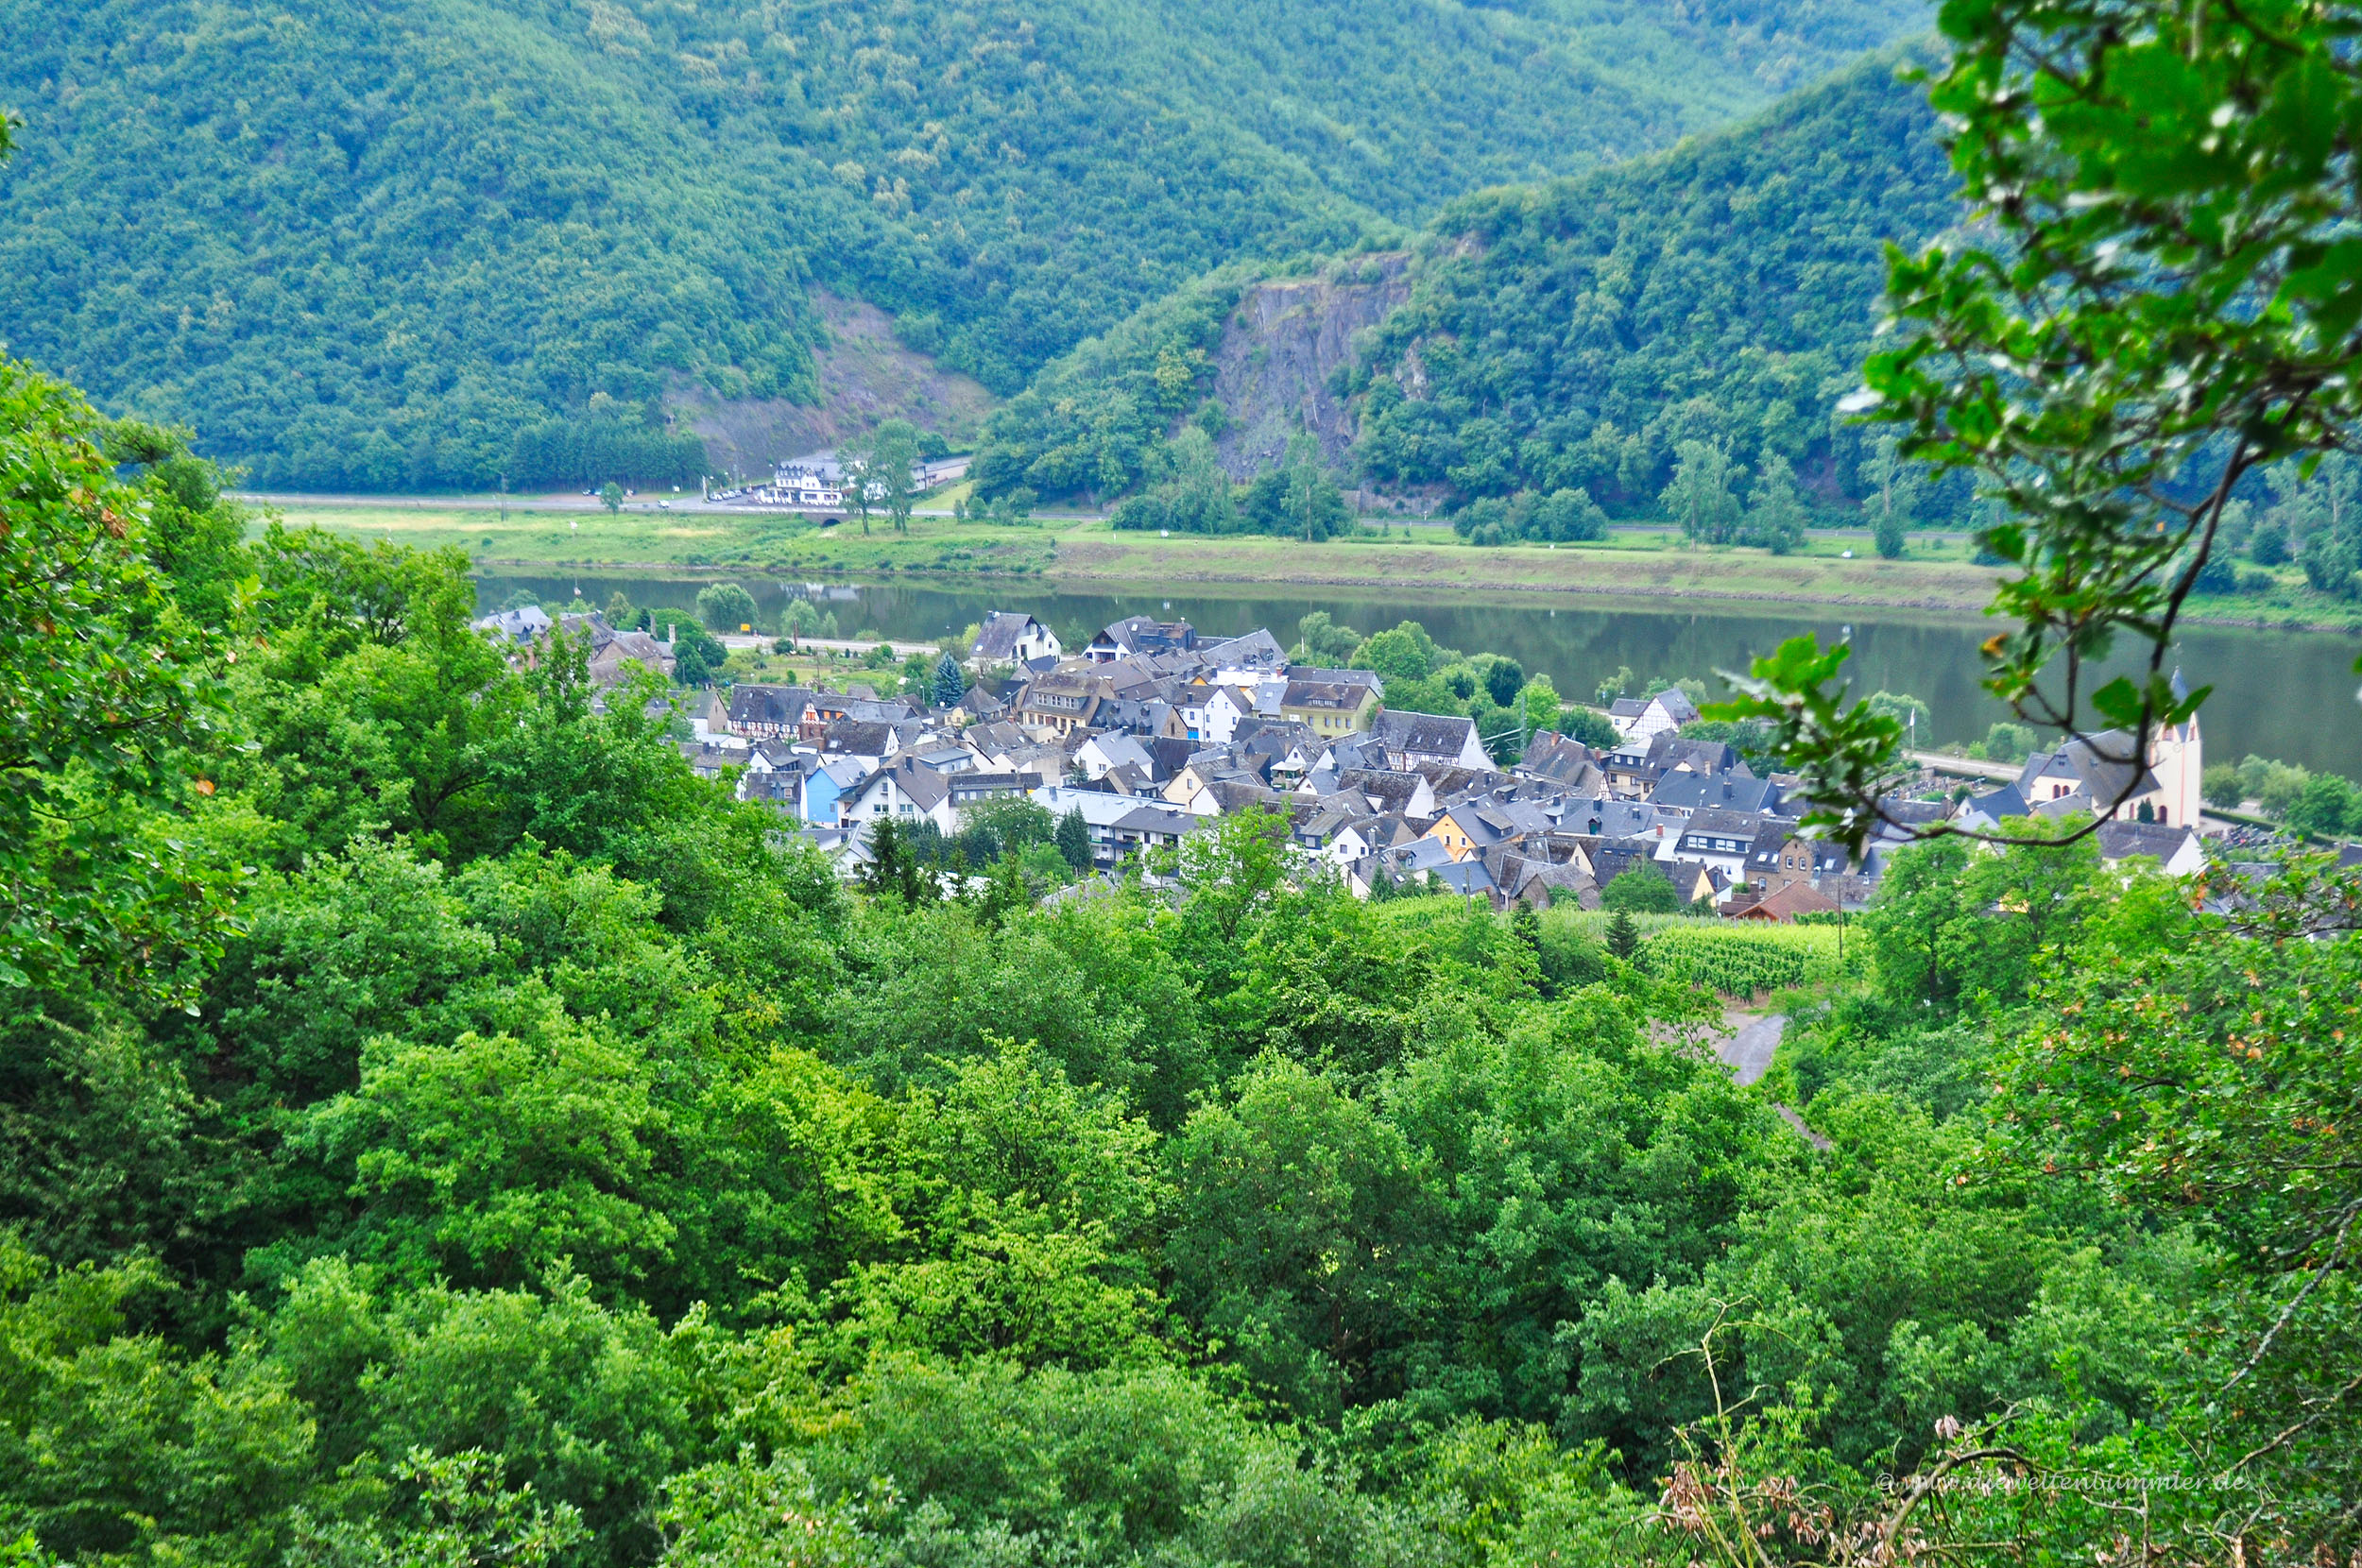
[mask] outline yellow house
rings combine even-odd
[[[1280,714],[1283,721],[1303,724],[1320,735],[1340,737],[1368,729],[1381,706],[1376,681],[1366,672],[1311,671],[1291,674],[1281,698]]]

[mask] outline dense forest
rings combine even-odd
[[[263,485],[375,488],[572,483],[574,469],[517,434],[556,417],[608,424],[604,460],[664,469],[663,394],[688,377],[727,398],[812,398],[814,281],[894,313],[905,341],[1011,395],[1045,362],[1138,306],[1228,261],[1351,248],[1481,185],[1559,175],[1652,148],[1753,108],[1920,23],[1924,9],[1904,0],[1720,1],[1657,14],[1599,0],[1543,0],[1515,8],[1093,0],[1029,6],[766,0],[693,7],[659,0],[410,0],[300,6],[0,3],[0,105],[26,118],[21,159],[0,192],[0,319],[13,351],[77,381],[112,407],[194,426]]]
[[[1490,500],[1505,503],[1500,520],[1538,537],[1583,537],[1579,529],[1526,520],[1538,502],[1560,495],[1617,515],[1655,514],[1686,443],[1719,451],[1735,499],[1780,463],[1807,502],[1831,507],[1915,486],[1867,436],[1836,416],[1876,326],[1885,242],[1920,244],[1958,220],[1955,187],[1922,94],[1893,78],[1902,55],[1869,60],[1739,128],[1691,138],[1672,151],[1549,183],[1489,190],[1450,204],[1413,247],[1412,297],[1370,333],[1343,378],[1355,401],[1357,478],[1380,489],[1439,491],[1456,508]],[[1213,353],[1252,271],[1237,266],[1194,281],[1051,366],[989,425],[977,473],[986,488],[1099,494],[1159,481],[1172,467],[1159,449],[1184,418],[1219,432],[1227,414],[1210,396]],[[1958,512],[1965,486],[1921,498],[1929,516]],[[1372,265],[1366,257],[1314,263],[1347,280]]]
[[[1912,1540],[1994,1542],[2041,1560],[2115,1560],[2121,1494],[2139,1495],[2148,1539],[2216,1540],[2221,1472],[2255,1541],[2327,1540],[2361,1475],[2339,1385],[2355,1363],[2350,1280],[2315,1266],[2353,1197],[2347,1122],[2360,946],[2302,937],[2358,894],[2305,867],[2231,920],[2190,885],[2103,870],[2091,847],[1908,851],[1807,992],[1771,1078],[1742,1089],[1706,1048],[1727,992],[1801,979],[1668,936],[1667,963],[1563,910],[1508,917],[1446,895],[1361,901],[1292,860],[1276,820],[1244,812],[1190,840],[1169,875],[1043,901],[1014,831],[978,895],[910,876],[849,889],[767,812],[689,771],[655,682],[593,700],[577,649],[519,670],[473,631],[466,561],[253,523],[166,432],[100,419],[70,389],[0,363],[0,656],[9,686],[0,840],[0,1537],[16,1563],[1234,1565],[1689,1563],[1735,1523],[1784,1562],[1900,1523],[1891,1477],[1950,1468],[2023,1482],[1910,1496]],[[1409,683],[1496,675],[1395,629],[1356,656]]]

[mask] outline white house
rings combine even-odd
[[[1610,707],[1609,719],[1624,741],[1644,741],[1659,733],[1675,730],[1699,719],[1701,714],[1688,696],[1677,688],[1669,688],[1646,699],[1618,698]]]
[[[1019,665],[1038,657],[1063,657],[1063,647],[1055,633],[1028,613],[990,611],[981,624],[967,662],[975,666]]]

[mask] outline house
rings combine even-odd
[[[1095,727],[1099,705],[1113,692],[1082,661],[1069,660],[1027,682],[1012,707],[1015,722],[1030,730],[1046,735],[1065,736],[1083,728]]]
[[[1132,767],[1143,777],[1155,778],[1159,771],[1156,758],[1144,739],[1131,734],[1108,733],[1090,738],[1075,750],[1073,760],[1088,779],[1099,780],[1119,768]]]
[[[1488,796],[1447,805],[1429,832],[1446,844],[1456,860],[1464,860],[1502,844],[1515,842],[1535,834],[1548,835],[1556,825],[1543,810],[1529,802],[1501,801]]]
[[[801,769],[773,769],[759,773],[749,773],[740,777],[736,796],[743,801],[768,805],[780,813],[801,823],[807,820],[804,815],[805,775]]]
[[[2096,833],[2102,861],[2113,867],[2133,859],[2150,859],[2166,876],[2179,877],[2192,875],[2206,864],[2200,837],[2194,827],[2118,819],[2101,824]]]
[[[1195,647],[1195,629],[1187,622],[1161,622],[1145,616],[1135,616],[1108,624],[1087,643],[1084,656],[1095,663],[1111,663],[1138,655],[1190,650]]]
[[[2028,817],[2031,813],[2028,800],[2016,785],[2010,783],[1981,795],[1973,796],[1961,804],[1953,820],[1957,826],[1971,832],[1993,832],[2004,822]]]
[[[815,693],[802,687],[750,684],[742,684],[732,687],[724,724],[729,733],[752,739],[803,739],[807,709],[811,707]]]
[[[1159,837],[1175,838],[1180,830],[1169,818],[1182,814],[1171,811],[1155,818],[1135,818],[1143,808],[1139,800],[1104,791],[1053,784],[1031,791],[1031,798],[1050,811],[1055,819],[1075,811],[1083,817],[1098,864],[1112,865],[1121,858],[1120,844],[1135,846]],[[1118,825],[1133,819],[1120,833]]]
[[[1598,888],[1586,861],[1579,859],[1562,861],[1502,847],[1486,853],[1485,865],[1505,904],[1520,903],[1542,909],[1562,901],[1580,908],[1598,908]]]
[[[1380,707],[1378,678],[1370,672],[1314,669],[1292,669],[1277,701],[1279,716],[1286,722],[1303,724],[1326,739],[1368,729]]]
[[[1282,673],[1287,667],[1286,652],[1267,629],[1258,628],[1241,636],[1197,648],[1196,654],[1220,678],[1241,673],[1272,674]]]
[[[1519,776],[1544,781],[1573,794],[1597,795],[1604,785],[1604,776],[1588,747],[1550,731],[1538,731],[1531,740],[1512,772]]]
[[[1484,897],[1498,908],[1502,902],[1500,893],[1481,858],[1467,861],[1450,861],[1429,868],[1424,877],[1430,888],[1455,893],[1466,898]]]
[[[1029,773],[964,771],[947,775],[950,806],[954,814],[967,807],[994,797],[1028,794],[1039,785],[1038,775]]]
[[[530,605],[471,621],[472,628],[513,645],[530,645],[550,631],[555,622],[539,605]]]
[[[840,822],[847,825],[866,824],[886,818],[908,824],[926,818],[946,833],[956,830],[956,819],[950,805],[950,781],[929,770],[919,769],[905,759],[900,764],[878,769],[839,798]]]
[[[1490,771],[1493,761],[1483,748],[1473,720],[1463,716],[1446,716],[1382,709],[1370,723],[1369,732],[1385,752],[1389,769],[1409,772],[1422,763]]]
[[[1424,775],[1416,773],[1354,768],[1338,775],[1339,791],[1354,791],[1368,800],[1375,810],[1428,822],[1436,815],[1437,804],[1433,787]],[[1299,793],[1311,784],[1311,776],[1308,774],[1305,783],[1299,786]]]
[[[1751,858],[1748,872],[1748,883],[1772,890],[1794,884],[1818,885],[1823,878],[1846,874],[1850,861],[1843,848],[1838,844],[1792,832],[1780,839],[1763,864]]]
[[[1177,708],[1186,739],[1215,744],[1228,744],[1241,723],[1255,716],[1255,702],[1250,690],[1227,684],[1190,689],[1183,693]]]
[[[1766,827],[1766,819],[1758,813],[1709,808],[1696,812],[1682,820],[1669,856],[1673,860],[1709,865],[1722,872],[1732,881],[1746,881],[1757,840]]]
[[[693,741],[679,742],[679,750],[694,774],[703,778],[719,777],[725,769],[746,768],[751,760],[747,749]]]
[[[598,613],[583,615],[566,614],[557,618],[556,631],[577,644],[587,644],[586,674],[593,688],[607,689],[621,685],[639,670],[653,671],[669,680],[676,668],[673,626],[668,624],[666,638],[661,640],[642,630],[617,631]]]
[[[1739,769],[1740,759],[1736,749],[1723,742],[1684,739],[1671,731],[1661,731],[1646,739],[1621,741],[1599,759],[1610,792],[1629,797],[1647,797],[1667,775],[1683,772],[1716,775]]]
[[[861,763],[851,758],[812,758],[813,765],[803,783],[802,803],[805,820],[813,825],[833,826],[844,816],[839,805],[846,793],[859,785],[868,775]]]
[[[1183,837],[1207,826],[1204,817],[1160,806],[1136,804],[1132,810],[1111,823],[1107,842],[1117,861],[1150,849],[1176,847]]]
[[[1714,775],[1678,771],[1661,776],[1647,799],[1664,814],[1682,816],[1708,810],[1769,813],[1777,810],[1782,795],[1777,786],[1767,780],[1757,780],[1743,769]]]
[[[880,722],[866,722],[847,718],[830,723],[820,735],[819,745],[822,755],[831,757],[847,757],[881,763],[900,749],[900,737],[895,724]]]
[[[1053,659],[1063,656],[1063,648],[1055,633],[1028,613],[987,611],[967,662],[977,668],[1020,664],[1044,656]]]
[[[1611,704],[1609,721],[1626,741],[1649,740],[1661,733],[1670,732],[1700,719],[1700,712],[1687,695],[1677,688],[1669,688],[1644,699],[1620,698]]]
[[[1795,882],[1781,887],[1743,905],[1736,904],[1726,912],[1731,918],[1793,924],[1800,913],[1839,913],[1840,904],[1805,882]]]

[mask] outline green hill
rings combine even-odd
[[[1628,164],[1539,184],[1484,191],[1450,205],[1416,241],[1407,261],[1347,255],[1311,265],[1344,293],[1400,274],[1403,298],[1320,379],[1298,376],[1302,406],[1290,411],[1366,483],[1385,490],[1441,488],[1452,503],[1583,487],[1613,513],[1651,508],[1685,439],[1720,444],[1744,469],[1780,454],[1825,505],[1860,493],[1861,434],[1833,419],[1835,400],[1853,386],[1874,324],[1884,241],[1922,242],[1958,219],[1953,182],[1919,90],[1896,81],[1891,55],[1793,95],[1758,118]],[[1037,391],[995,417],[979,465],[987,488],[1078,489],[1077,473],[1110,490],[1106,469],[1154,473],[1156,439],[1191,413],[1214,432],[1271,414],[1218,393],[1245,380],[1221,372],[1276,346],[1258,311],[1236,307],[1291,269],[1230,269],[1192,282],[1044,370]],[[1318,337],[1316,327],[1286,317],[1297,344]],[[1075,454],[1115,454],[1095,468]]]
[[[1593,168],[1728,119],[1917,23],[1913,0],[1689,6],[1676,21],[1601,0],[1537,0],[1509,9],[1414,0],[1253,0],[1215,9],[1171,0],[1058,0],[1024,7],[886,0],[677,4],[665,0],[312,0],[303,4],[0,0],[0,101],[26,118],[22,156],[0,182],[0,326],[12,350],[77,379],[109,405],[196,424],[213,451],[248,464],[258,484],[368,488],[556,483],[603,464],[653,477],[696,465],[695,444],[665,438],[667,406],[696,383],[722,399],[814,401],[815,283],[891,312],[905,342],[1009,395],[1048,361],[1214,265],[1330,249],[1420,220],[1470,188]]]

